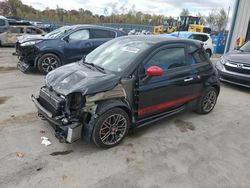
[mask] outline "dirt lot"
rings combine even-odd
[[[0,187],[6,188],[11,187],[25,188],[30,187],[49,187],[53,188],[62,187],[82,188],[87,187],[106,187],[113,188],[122,187],[137,188],[141,187],[145,188],[176,187],[185,188],[209,188],[224,187],[247,188],[250,184],[250,101],[250,90],[238,87],[222,84],[221,93],[216,107],[212,113],[203,116],[190,112],[186,112],[164,120],[142,129],[128,136],[120,146],[106,150],[97,149],[94,145],[82,141],[72,144],[60,144],[54,136],[52,129],[48,123],[37,118],[36,110],[31,101],[30,97],[32,93],[37,94],[43,82],[43,76],[36,73],[24,74],[16,70],[16,57],[12,57],[13,48],[0,48],[0,160]],[[47,136],[53,144],[47,147],[41,144],[41,136]]]

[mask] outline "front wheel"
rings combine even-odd
[[[130,125],[130,120],[126,112],[120,108],[113,108],[101,115],[97,121],[93,131],[92,138],[93,141],[97,146],[105,148],[109,148],[117,145],[123,140],[127,133]]]
[[[57,56],[54,54],[49,53],[42,55],[38,60],[38,62],[37,67],[39,71],[43,74],[46,74],[51,71],[55,69],[61,65],[61,62],[58,56]]]
[[[202,114],[207,114],[212,111],[215,106],[215,105],[217,101],[218,94],[217,90],[213,87],[208,87],[210,88],[207,88],[199,99],[197,103],[196,112]]]

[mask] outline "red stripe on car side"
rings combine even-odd
[[[193,95],[177,99],[163,103],[147,107],[139,109],[138,111],[138,115],[140,116],[150,113],[162,110],[163,109],[167,108],[180,104],[188,102],[200,96],[200,94],[195,94]]]

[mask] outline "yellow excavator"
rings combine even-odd
[[[163,25],[159,25],[154,27],[154,29],[153,33],[156,34],[170,33],[178,31],[182,31],[197,32],[211,33],[211,29],[200,24],[200,17],[188,16],[180,16],[179,22],[177,19],[169,19],[165,21]]]

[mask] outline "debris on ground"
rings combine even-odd
[[[186,131],[190,130],[194,131],[195,129],[195,127],[192,122],[188,122],[178,119],[174,121],[174,122],[176,126],[177,127],[178,127],[181,132],[188,132]]]
[[[42,141],[41,144],[45,144],[43,145],[48,146],[52,144],[47,137],[41,137]]]
[[[54,152],[49,155],[53,156],[62,155],[66,155],[74,151],[72,150],[68,150],[64,151],[60,151]]]
[[[43,169],[44,168],[39,167],[41,168],[37,168],[36,171],[39,171]]]
[[[20,158],[23,158],[24,157],[24,153],[20,152],[16,152],[16,156]]]
[[[63,181],[67,179],[69,177],[65,175],[63,175],[62,178]]]

